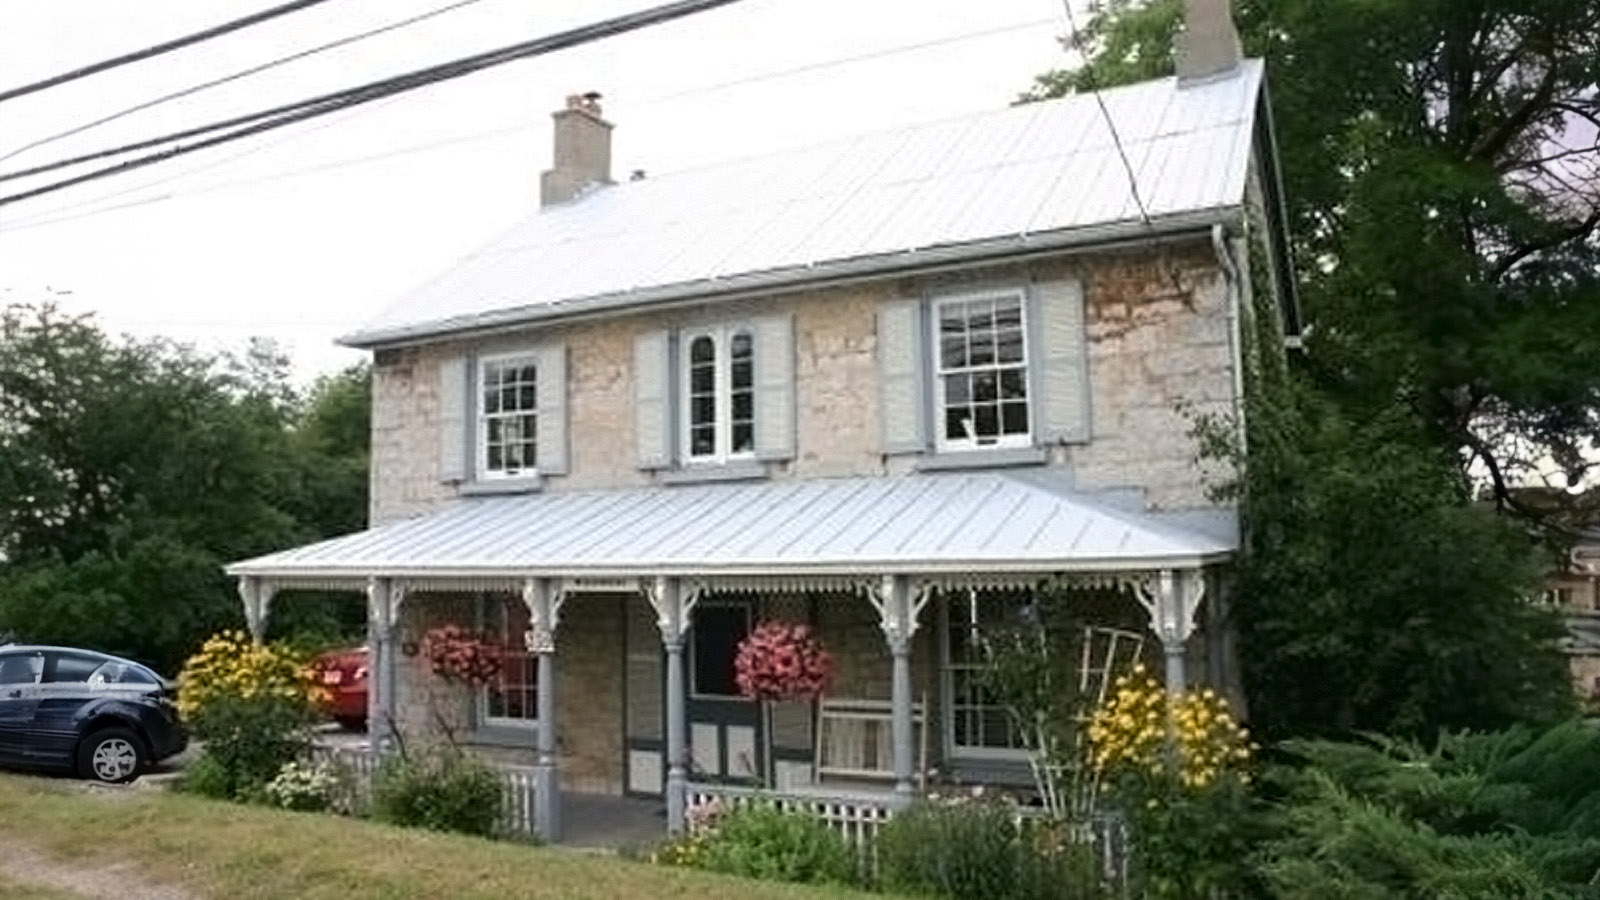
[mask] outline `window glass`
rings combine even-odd
[[[940,446],[960,448],[1026,444],[1030,433],[1025,336],[1021,296],[1016,294],[944,301],[936,305],[938,324],[935,349],[938,365]]]
[[[64,653],[53,655],[54,663],[45,679],[46,683],[83,683],[88,681],[91,675],[108,663],[103,658]]]
[[[1025,594],[998,594],[970,592],[950,595],[948,609],[948,652],[946,670],[950,688],[950,707],[948,711],[955,748],[983,751],[1020,749],[1023,744],[1009,715],[982,686],[982,641],[985,630],[1016,625],[1029,613],[1031,597]]]
[[[537,719],[537,670],[536,657],[528,651],[525,635],[530,623],[526,605],[516,596],[501,595],[488,597],[485,603],[485,631],[498,650],[501,665],[498,674],[483,690],[483,705],[485,720],[492,721],[532,722]]]
[[[0,656],[0,684],[31,684],[38,682],[43,666],[42,654],[34,653],[32,654],[15,654]]]
[[[692,692],[704,696],[739,696],[735,675],[735,658],[738,646],[750,632],[750,609],[747,604],[703,602],[694,611],[691,633],[692,653]]]
[[[712,462],[753,452],[755,448],[754,339],[750,331],[719,328],[687,336],[683,358],[684,410],[683,450],[689,461]]]
[[[482,449],[481,465],[486,476],[512,476],[535,470],[537,463],[537,368],[526,360],[486,361],[481,365],[480,438]]]

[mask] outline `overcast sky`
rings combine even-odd
[[[391,300],[537,208],[537,173],[549,165],[550,114],[568,93],[597,89],[615,129],[614,173],[659,172],[860,132],[1002,106],[1027,87],[1034,75],[1067,61],[1057,40],[1067,29],[1061,0],[746,0],[680,21],[493,70],[0,210],[0,300],[35,300],[56,289],[72,310],[95,312],[111,331],[174,337],[210,348],[242,346],[250,335],[270,336],[291,351],[303,378],[362,358],[332,344]],[[478,0],[428,21],[195,95],[0,161],[4,172],[286,102],[653,5],[653,0]],[[171,91],[446,5],[450,0],[335,0],[324,5],[172,54],[0,104],[0,154]],[[58,0],[0,3],[0,89],[10,88],[273,5],[277,0]],[[40,182],[6,182],[1,193]]]

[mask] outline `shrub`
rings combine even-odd
[[[265,800],[274,806],[295,811],[318,812],[336,810],[344,803],[349,791],[349,773],[341,766],[325,763],[307,763],[292,761],[283,766],[275,778],[266,784],[262,791]]]
[[[402,826],[486,836],[493,834],[501,817],[503,798],[501,779],[493,769],[455,747],[446,747],[420,754],[388,758],[381,764],[374,780],[372,800],[373,815],[378,820]]]
[[[216,799],[232,799],[234,795],[233,781],[232,776],[227,767],[208,751],[201,750],[187,766],[179,783],[182,791],[200,796]]]
[[[224,632],[207,640],[200,651],[187,661],[180,675],[178,707],[193,734],[205,746],[206,768],[200,774],[197,791],[213,796],[241,799],[255,796],[286,764],[304,755],[310,745],[310,726],[315,722],[314,688],[303,660],[285,648],[253,644],[241,632]]]
[[[718,872],[768,880],[815,884],[850,884],[856,880],[856,856],[851,846],[821,820],[807,814],[786,812],[762,803],[729,810],[707,826],[699,829],[699,839],[691,838],[679,863]]]
[[[880,832],[876,846],[880,886],[890,892],[965,900],[974,896],[1002,900],[1094,900],[1113,896],[1095,868],[1093,847],[1076,841],[1069,824],[1044,818],[1021,819],[1011,804],[979,799],[934,799],[920,803],[890,820]]]

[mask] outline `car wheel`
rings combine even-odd
[[[131,730],[113,727],[95,731],[81,741],[78,754],[78,769],[81,776],[106,783],[122,783],[132,780],[146,767],[147,753],[140,738]]]

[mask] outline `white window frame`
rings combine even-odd
[[[535,669],[532,704],[533,715],[521,718],[489,715],[489,685],[480,686],[475,692],[476,720],[479,726],[500,729],[509,728],[535,730],[538,726],[537,691],[537,669]],[[521,604],[520,598],[492,594],[484,595],[480,594],[477,599],[477,616],[480,633],[489,633],[489,604],[501,604],[501,616],[505,615],[504,608],[513,604]],[[506,627],[503,620],[498,631],[503,632]],[[497,638],[502,636],[496,632]],[[536,657],[534,663],[537,667]]]
[[[746,323],[729,323],[714,326],[685,329],[679,333],[677,368],[679,403],[677,429],[679,457],[686,467],[713,466],[755,459],[756,399],[757,332],[754,326]],[[713,453],[697,456],[692,453],[691,385],[692,373],[691,353],[694,342],[700,338],[709,338],[713,343],[714,381],[715,448]],[[751,450],[739,452],[732,451],[733,423],[731,346],[734,337],[742,332],[750,341],[751,382],[749,389],[751,400]]]
[[[956,705],[955,678],[957,671],[974,672],[981,667],[981,663],[953,660],[951,650],[951,629],[962,626],[954,620],[951,611],[953,605],[973,602],[968,594],[960,591],[951,591],[943,593],[943,601],[939,605],[940,614],[939,669],[941,696],[941,719],[944,735],[946,757],[952,759],[985,761],[1026,762],[1029,752],[1023,747],[1002,747],[979,745],[965,745],[960,743],[956,722]],[[980,597],[975,601],[981,604],[984,600]],[[1008,728],[1016,727],[1008,722]]]
[[[513,472],[490,470],[488,463],[488,422],[491,416],[504,417],[508,415],[503,411],[493,414],[487,412],[485,404],[485,375],[491,367],[519,368],[529,366],[535,367],[535,404],[532,410],[519,410],[512,415],[532,415],[535,420],[535,428],[539,429],[538,416],[538,393],[541,376],[537,354],[530,352],[516,352],[480,357],[474,369],[474,420],[473,431],[474,467],[479,480],[492,480],[533,478],[538,476],[537,460],[539,436],[537,431],[532,447],[534,458],[532,465],[526,465]]]
[[[1038,426],[1031,355],[1027,295],[1022,289],[1003,289],[944,296],[932,300],[929,305],[929,371],[932,382],[932,426],[934,430],[934,447],[939,452],[961,452],[1033,447]],[[1019,364],[1023,374],[1024,400],[1027,409],[1028,431],[1019,434],[1001,435],[993,441],[982,442],[977,438],[948,438],[945,431],[946,401],[945,375],[981,368],[1016,368]],[[1021,363],[998,363],[998,345],[995,362],[982,367],[968,366],[947,371],[943,364],[941,345],[941,311],[948,306],[968,303],[977,300],[1014,301],[1018,304],[1022,347]]]

